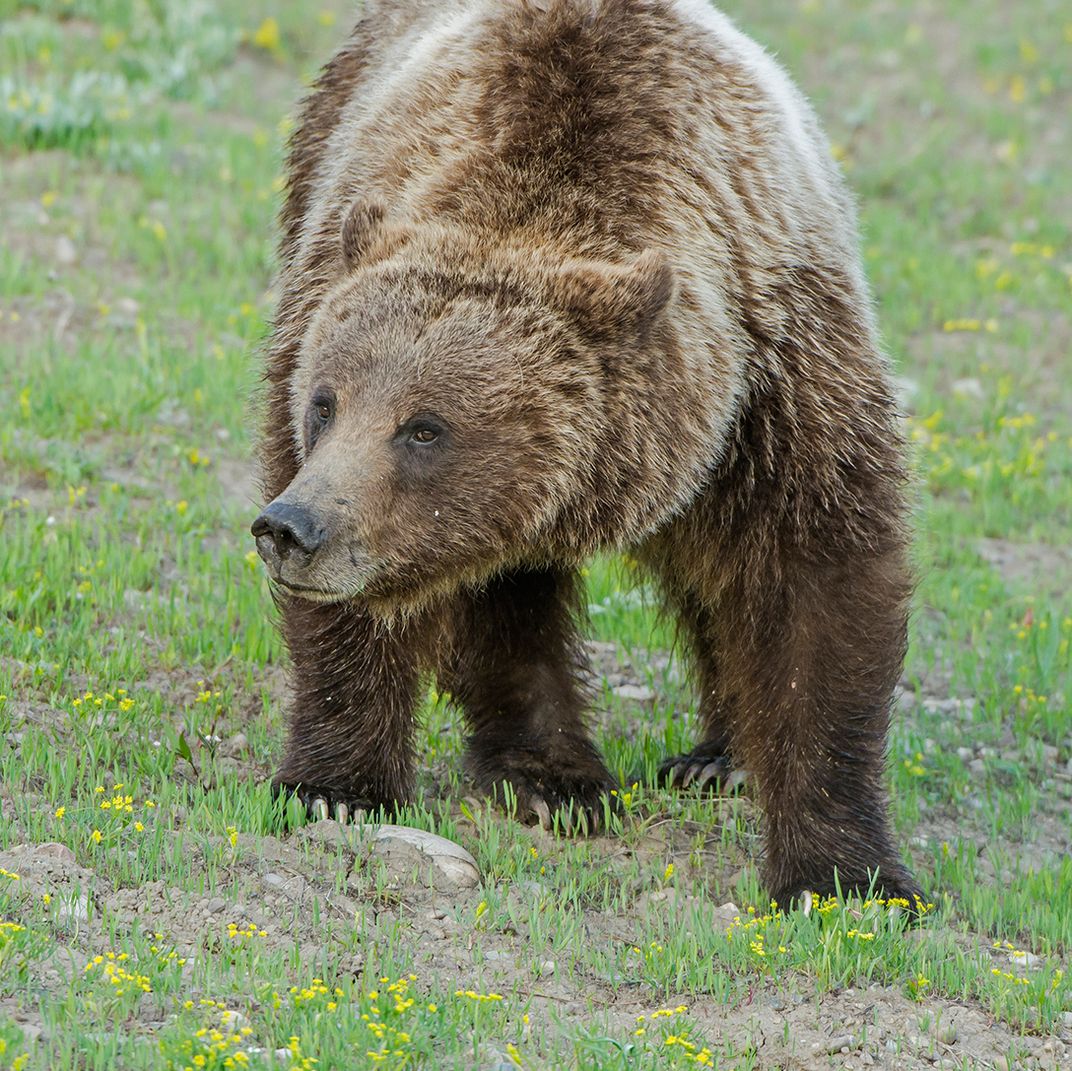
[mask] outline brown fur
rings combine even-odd
[[[291,149],[262,459],[265,496],[300,520],[281,536],[260,523],[258,542],[276,579],[296,685],[290,741],[276,784],[351,805],[405,802],[412,791],[411,721],[421,674],[433,672],[464,708],[471,729],[470,772],[488,792],[509,781],[527,812],[574,802],[591,813],[612,781],[585,730],[577,671],[577,566],[596,549],[630,548],[658,579],[687,637],[697,672],[704,740],[688,761],[735,761],[754,776],[767,818],[766,880],[779,900],[808,888],[865,885],[876,868],[889,893],[917,892],[889,837],[883,773],[890,698],[903,661],[907,596],[901,433],[859,263],[853,210],[812,114],[776,66],[716,14],[702,14],[692,0],[453,0],[375,0],[305,102]]]

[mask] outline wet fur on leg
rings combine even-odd
[[[461,705],[469,726],[467,769],[480,790],[505,801],[507,783],[516,799],[519,818],[534,817],[546,826],[556,810],[568,814],[571,804],[595,824],[602,814],[602,800],[615,785],[589,735],[584,713],[588,697],[581,685],[582,656],[576,625],[581,614],[579,580],[573,571],[560,568],[517,570],[496,578],[481,590],[464,594],[454,602],[451,651],[440,668],[440,681]]]

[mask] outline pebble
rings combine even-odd
[[[1008,958],[1010,963],[1023,969],[1033,969],[1039,966],[1041,962],[1040,957],[1032,953],[1025,951],[1016,951],[1010,953]]]
[[[60,861],[64,863],[68,863],[72,864],[76,862],[76,858],[72,850],[66,845],[56,842],[46,842],[34,848],[32,853],[35,855]]]
[[[824,1044],[821,1043],[816,1047],[828,1054],[835,1054],[844,1051],[848,1051],[855,1047],[853,1038],[851,1034],[845,1034],[834,1037]]]
[[[205,906],[206,912],[210,915],[217,914],[223,911],[226,906],[226,900],[221,897],[214,897],[207,902]]]
[[[75,264],[78,259],[78,253],[73,241],[68,237],[62,235],[56,239],[55,248],[55,259],[58,264],[65,266],[69,266]]]
[[[301,902],[310,891],[309,883],[299,875],[292,875],[285,877],[277,873],[271,872],[263,876],[262,881],[267,887],[297,902]]]
[[[980,380],[976,378],[964,378],[953,381],[952,388],[953,394],[959,397],[977,399],[981,400],[984,396],[984,391],[983,386]]]
[[[239,732],[227,740],[223,745],[222,749],[225,754],[231,757],[239,757],[249,752],[250,748],[248,739],[244,733]]]
[[[613,688],[614,694],[621,698],[639,702],[651,702],[655,697],[655,692],[646,686],[630,684],[623,684]]]
[[[415,828],[393,825],[382,825],[375,831],[372,843],[372,854],[386,861],[399,877],[409,878],[413,867],[418,868],[422,877],[434,886],[459,889],[475,888],[480,885],[481,877],[475,858],[458,844],[440,836]]]
[[[231,1031],[236,1032],[250,1025],[249,1021],[240,1011],[229,1009],[225,1009],[220,1015],[220,1019],[222,1024],[228,1027]]]
[[[952,1023],[948,1023],[941,1026],[935,1033],[936,1039],[943,1044],[947,1045],[951,1045],[955,1043],[958,1037],[958,1033],[956,1025]]]
[[[75,922],[80,923],[88,922],[89,914],[89,895],[86,891],[77,897],[71,897],[63,900],[57,913],[57,919],[63,923]]]

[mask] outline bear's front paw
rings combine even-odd
[[[668,787],[684,789],[693,785],[702,791],[707,790],[717,794],[729,794],[741,786],[747,778],[746,772],[735,768],[731,758],[723,749],[709,745],[702,744],[690,752],[668,758],[660,766],[658,772],[658,783]]]
[[[598,759],[584,766],[562,763],[558,769],[552,761],[506,760],[500,755],[470,760],[478,786],[520,820],[529,824],[538,824],[546,830],[557,828],[566,834],[579,835],[599,832],[604,824],[605,811],[618,808],[617,796],[611,795],[617,783]]]
[[[275,779],[272,785],[275,796],[296,797],[304,807],[308,818],[313,821],[331,818],[343,824],[361,821],[366,813],[376,809],[376,804],[367,798],[335,788]]]
[[[515,772],[510,777],[494,782],[489,793],[505,805],[511,794],[516,800],[516,817],[527,824],[538,824],[545,830],[552,830],[557,823],[559,830],[568,835],[583,835],[599,833],[603,827],[605,811],[618,809],[617,797],[610,794],[616,786],[613,779],[580,778],[567,776],[541,776],[531,777]]]

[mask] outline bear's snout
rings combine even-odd
[[[308,565],[325,539],[326,529],[317,516],[306,507],[276,500],[268,505],[251,526],[251,532],[256,540],[258,553],[277,577],[283,561],[303,568]]]

